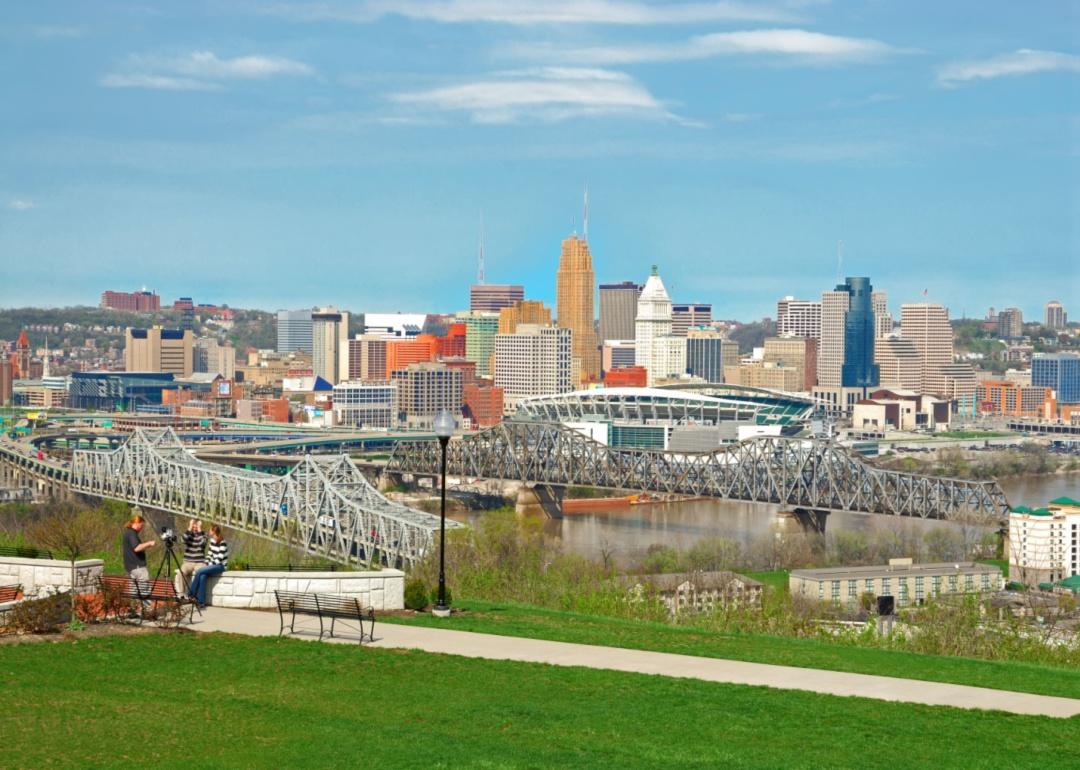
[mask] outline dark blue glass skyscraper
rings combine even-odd
[[[872,286],[868,277],[847,277],[845,283],[837,286],[837,291],[846,291],[849,295],[849,307],[845,318],[844,341],[844,362],[842,368],[841,383],[843,387],[873,388],[879,385],[879,366],[874,363],[875,317],[872,306]]]

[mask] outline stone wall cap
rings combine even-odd
[[[304,580],[309,579],[347,579],[370,578],[396,578],[405,576],[403,571],[391,569],[385,569],[376,571],[266,571],[226,570],[220,577],[241,578],[274,578]]]

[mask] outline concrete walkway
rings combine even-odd
[[[1080,700],[959,685],[665,653],[511,637],[451,630],[454,623],[450,618],[445,629],[376,622],[375,641],[364,646],[411,649],[468,657],[574,666],[738,684],[807,691],[840,696],[852,696],[937,706],[999,710],[1011,713],[1065,718],[1080,714]],[[201,620],[197,615],[192,629],[201,632],[217,631],[257,636],[274,636],[279,633],[278,613],[207,607]],[[307,617],[304,632],[297,630],[296,638],[315,640],[318,634],[317,620]],[[357,645],[356,635],[323,640]]]

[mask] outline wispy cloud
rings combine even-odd
[[[425,90],[399,93],[389,97],[396,103],[427,110],[465,112],[476,123],[506,123],[530,120],[553,122],[571,118],[619,115],[685,122],[672,113],[643,86],[625,73],[601,69],[558,67],[543,68],[495,73],[479,80]]]
[[[979,80],[1056,71],[1075,73],[1080,73],[1080,55],[1050,51],[1019,49],[1017,51],[982,60],[949,63],[938,72],[938,84],[947,87],[955,87],[964,83]]]
[[[202,91],[221,90],[223,81],[264,79],[279,76],[311,76],[316,71],[308,64],[287,58],[261,55],[250,55],[224,59],[209,51],[195,51],[181,57],[132,56],[128,59],[126,72],[108,74],[100,80],[102,86],[114,88],[139,88],[181,91]]]
[[[505,50],[515,55],[538,59],[560,57],[586,64],[606,65],[706,59],[715,57],[746,55],[779,57],[791,60],[824,63],[873,60],[911,51],[873,39],[839,36],[799,29],[763,29],[706,34],[671,43],[598,46],[569,48],[547,44],[517,44]]]
[[[31,201],[23,199],[13,199],[8,202],[7,207],[8,208],[15,211],[27,211],[35,208],[36,204]]]
[[[138,73],[128,74],[120,74],[114,73],[103,77],[100,81],[101,85],[108,88],[137,88],[157,90],[180,91],[212,91],[221,90],[221,86],[215,83],[187,78],[181,78],[170,76]]]
[[[563,24],[649,25],[706,23],[729,21],[788,22],[797,17],[779,4],[732,2],[707,2],[650,4],[628,0],[488,0],[370,0],[358,3],[328,2],[271,3],[262,7],[265,12],[303,21],[345,21],[357,23],[371,23],[387,16],[394,15],[416,20],[455,24],[464,23],[490,23],[514,25]]]

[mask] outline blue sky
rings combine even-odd
[[[844,274],[868,274],[894,307],[927,296],[969,316],[1013,304],[1037,318],[1046,299],[1058,298],[1080,319],[1080,4],[1073,2],[743,2],[646,3],[620,0],[323,2],[42,2],[0,7],[0,306],[95,303],[101,290],[151,286],[169,303],[177,296],[271,309],[333,303],[357,311],[451,311],[466,306],[483,216],[489,282],[522,282],[529,297],[552,300],[560,240],[581,223],[582,190],[589,186],[590,237],[598,281],[643,280],[656,262],[676,301],[713,301],[716,317],[751,319],[773,314],[780,295],[815,296],[837,280],[837,241],[844,240]]]

